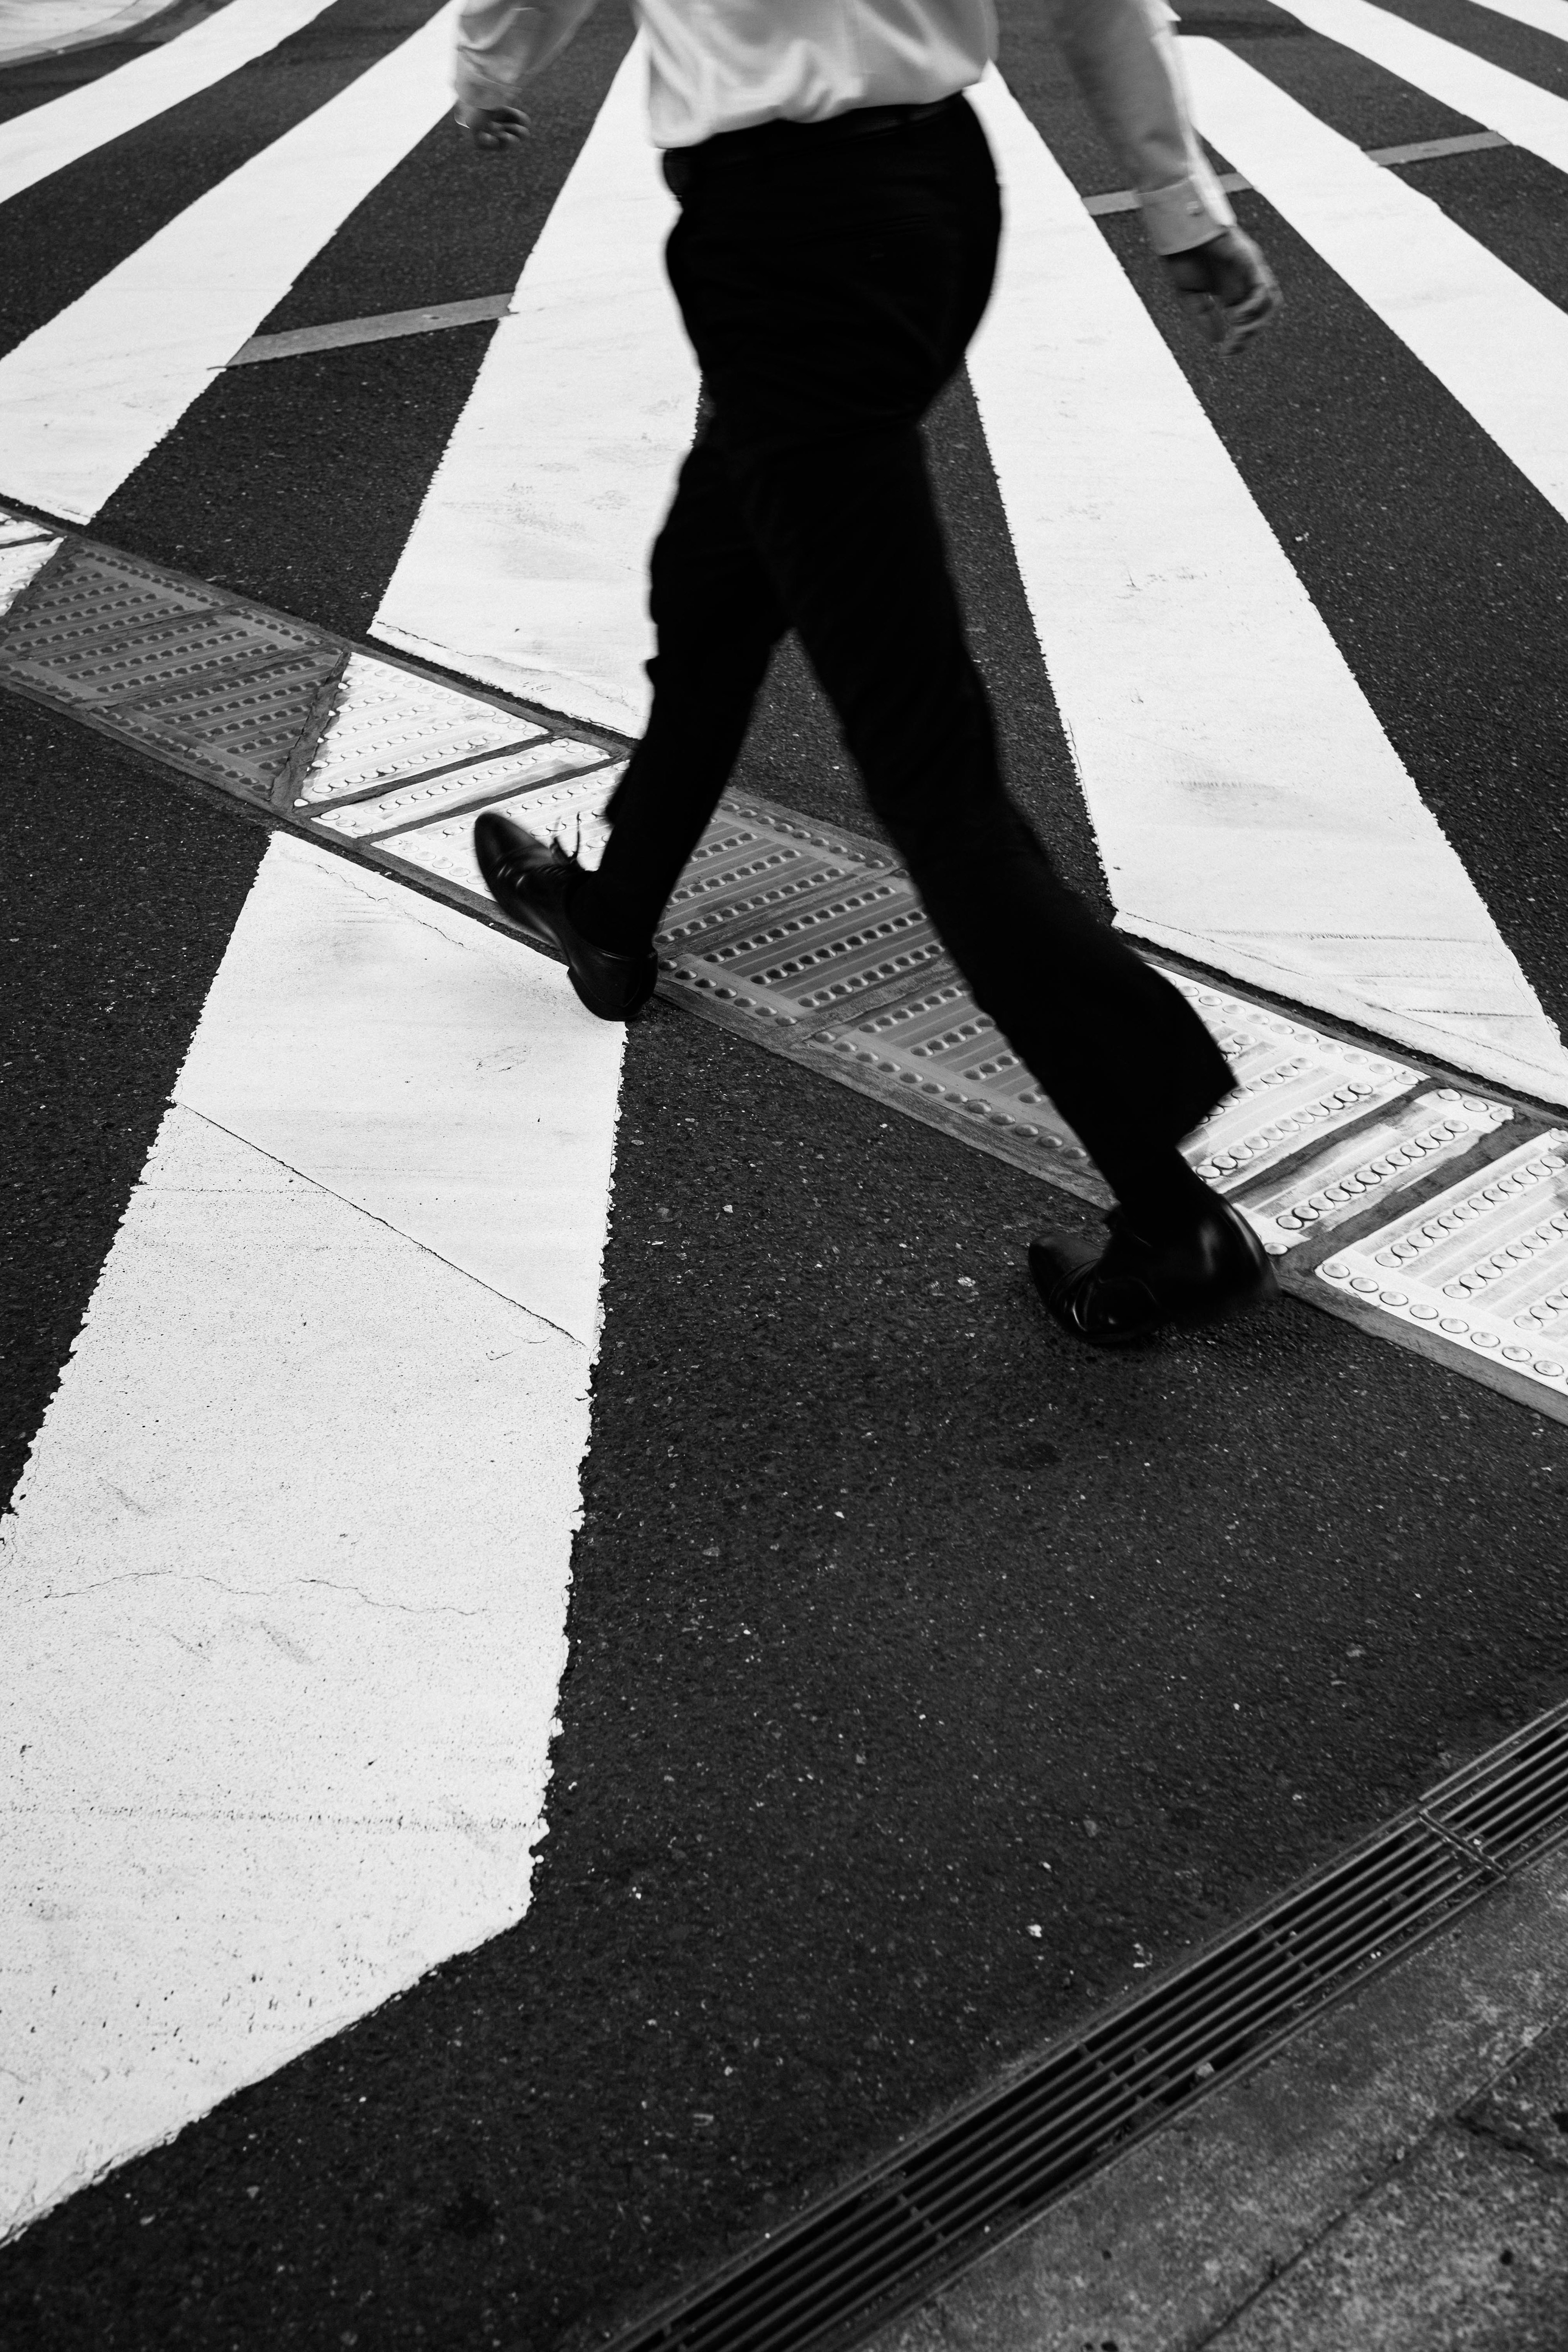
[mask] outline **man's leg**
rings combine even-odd
[[[916,429],[909,427],[792,450],[743,451],[734,462],[742,511],[840,722],[870,797],[970,987],[1083,1139],[1125,1203],[1148,1222],[1165,1223],[1192,1210],[1204,1192],[1173,1147],[1232,1087],[1232,1076],[1217,1047],[1184,999],[1065,887],[1001,781],[988,701],[969,654]]]
[[[648,667],[655,692],[647,727],[610,805],[611,836],[599,868],[577,886],[570,902],[583,936],[606,949],[630,953],[651,940],[667,901],[709,822],[738,755],[770,656],[786,625],[777,596],[741,519],[728,471],[705,430],[685,463],[674,503],[652,555],[650,604],[658,648]]]

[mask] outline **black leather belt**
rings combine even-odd
[[[677,190],[688,166],[745,161],[805,152],[815,145],[894,131],[940,118],[963,104],[961,93],[922,104],[877,106],[853,109],[812,123],[775,119],[752,126],[719,133],[696,145],[666,151],[665,176]]]

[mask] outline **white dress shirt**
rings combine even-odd
[[[773,119],[815,123],[856,108],[933,102],[978,82],[995,53],[996,30],[991,0],[632,0],[648,53],[650,127],[657,146],[675,149]],[[1207,241],[1235,218],[1194,134],[1167,0],[1040,0],[1105,138],[1141,199],[1144,221],[1155,250],[1169,254]],[[478,109],[515,104],[522,89],[550,63],[593,9],[596,0],[468,0],[458,28],[456,86],[460,101]]]

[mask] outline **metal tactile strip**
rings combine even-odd
[[[199,681],[252,673],[264,664],[306,658],[318,677],[326,674],[310,636],[239,612],[219,610],[174,615],[150,625],[140,620],[96,625],[85,621],[69,629],[51,629],[37,653],[29,655],[29,645],[44,633],[30,633],[25,618],[8,652],[19,664],[30,660],[41,676],[69,683],[73,699],[115,704]]]
[[[873,855],[856,855],[831,839],[734,802],[721,809],[672,898],[658,941],[673,978],[724,1006],[794,1026],[938,961],[942,950],[905,874]]]
[[[1225,1193],[1254,1181],[1265,1170],[1415,1087],[1421,1073],[1371,1051],[1341,1042],[1263,1006],[1250,1003],[1181,972],[1166,971],[1219,1041],[1237,1074],[1237,1088],[1183,1147],[1198,1175]]]
[[[142,569],[68,545],[25,608],[11,619],[0,645],[0,670],[35,682],[74,701],[80,698],[77,682],[82,658],[90,663],[109,648],[129,641],[142,629],[177,617],[210,614],[219,601],[211,592],[183,588]]]
[[[547,785],[487,803],[542,839],[559,838],[569,851],[575,848],[577,833],[595,824],[624,771],[624,762],[554,785]],[[374,845],[378,854],[490,902],[473,856],[472,838],[479,806],[472,805],[445,820],[395,834]]]
[[[1331,1256],[1316,1269],[1320,1279],[1373,1314],[1417,1329],[1433,1352],[1448,1355],[1464,1370],[1472,1350],[1491,1358],[1525,1381],[1559,1396],[1568,1394],[1568,1130],[1551,1129],[1486,1168],[1484,1183],[1470,1178]]]
[[[363,839],[413,827],[465,806],[470,824],[479,807],[499,798],[605,762],[603,748],[566,736],[545,740],[484,763],[448,770],[388,793],[329,807],[315,819],[320,825],[347,838]]]
[[[876,1072],[932,1102],[985,1124],[1010,1141],[1038,1150],[1044,1163],[1069,1160],[1087,1167],[1089,1156],[987,1016],[976,1009],[963,982],[954,975],[848,1025],[835,1025],[813,1039],[814,1045],[851,1061],[866,1075]]]
[[[1279,1182],[1239,1202],[1271,1255],[1279,1256],[1373,1206],[1377,1201],[1423,1181],[1446,1161],[1465,1154],[1515,1115],[1509,1107],[1445,1087],[1424,1093],[1397,1107],[1393,1114],[1330,1146]]]
[[[319,691],[331,674],[336,658],[332,647],[312,646],[305,653],[240,677],[228,677],[114,709],[114,725],[134,737],[181,747],[216,771],[252,787],[268,784],[281,771],[308,722]]]
[[[333,701],[332,710],[296,797],[301,808],[425,773],[538,739],[544,730],[516,715],[394,666],[357,654],[350,656]]]

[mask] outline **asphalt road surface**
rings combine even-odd
[[[1121,1360],[1071,1350],[1038,1312],[1023,1265],[1031,1233],[1090,1213],[1029,1177],[658,1002],[627,1035],[544,1838],[506,1923],[253,2079],[242,2063],[166,2145],[114,2147],[32,2205],[32,2174],[9,2180],[26,2225],[0,2252],[0,2335],[19,2347],[510,2347],[591,2342],[1299,1874],[1568,1688],[1561,1423],[1298,1303]],[[1548,1017],[1568,1016],[1563,635],[1568,520],[1464,402],[1261,193],[1235,198],[1288,291],[1280,328],[1234,368],[1192,340],[1129,213],[1098,222]],[[8,1345],[0,1428],[7,1493],[45,1417],[268,846],[265,824],[22,698],[5,697]],[[94,536],[358,638],[368,634],[498,329],[486,322],[219,371],[88,515]],[[336,0],[278,45],[9,198],[0,353],[18,352],[230,173],[357,81],[428,17],[428,0]],[[629,24],[608,0],[537,90],[528,146],[482,162],[440,120],[395,154],[253,331],[267,333],[506,292],[522,274],[626,50]],[[961,381],[931,420],[931,465],[1015,785],[1078,887],[1112,904],[973,392]],[[1460,137],[1483,124],[1264,0],[1233,0],[1184,19],[1360,149]],[[1568,303],[1568,180],[1518,142],[1392,167],[1549,307]],[[783,650],[738,779],[785,806],[871,831],[829,718],[793,647]],[[1015,97],[1082,195],[1119,184],[1027,0],[1007,0],[1002,62]],[[1568,102],[1568,42],[1468,0],[1399,0],[1386,12]],[[0,130],[149,56],[124,42],[0,71]],[[0,500],[60,509],[0,455]],[[116,1707],[113,1650],[82,1651],[107,1719]],[[100,1935],[140,1901],[133,1854]],[[1254,692],[1246,632],[1237,632],[1234,697]],[[48,2094],[21,2054],[19,2112]],[[296,1762],[286,1743],[272,1761],[284,1808]],[[24,2035],[42,1977],[17,1973]],[[461,1493],[406,1498],[461,1519]],[[297,1971],[324,1967],[305,1923]]]

